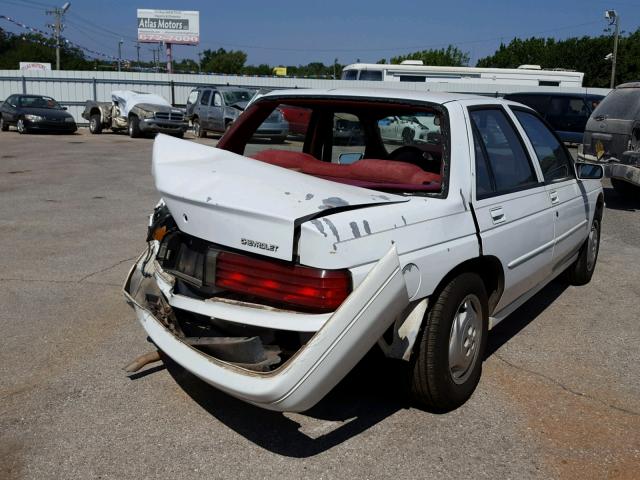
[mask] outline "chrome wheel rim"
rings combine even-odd
[[[597,227],[597,220],[594,220],[589,234],[587,248],[587,268],[590,272],[594,268],[598,250],[599,240],[599,233]]]
[[[96,131],[97,123],[96,119],[94,118],[93,117],[90,121],[90,128],[91,132],[95,132]]]
[[[197,137],[200,137],[200,127],[201,129],[199,122],[195,122],[193,127],[194,131],[194,135]]]
[[[468,294],[459,305],[454,316],[450,332],[449,347],[449,370],[452,380],[457,384],[462,384],[467,381],[471,374],[477,361],[480,345],[482,338],[482,311],[480,301],[476,295]]]
[[[0,117],[0,128],[1,130],[4,126],[4,121],[2,117]]]
[[[23,133],[24,131],[24,121],[21,119],[20,118],[17,122],[17,130],[20,132],[18,133]]]

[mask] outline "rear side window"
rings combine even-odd
[[[209,90],[207,90],[203,92],[200,100],[200,104],[203,105],[209,105],[211,95],[211,91]]]
[[[513,101],[521,103],[528,106],[532,108],[538,112],[542,115],[544,115],[548,108],[549,100],[549,96],[545,95],[510,95],[505,98]]]
[[[593,113],[594,117],[602,116],[607,118],[620,119],[625,119],[629,120],[634,119],[638,116],[640,109],[640,89],[636,88],[624,88],[614,90],[608,94],[597,107]]]
[[[534,148],[538,160],[540,164],[543,175],[546,182],[550,182],[568,179],[574,177],[570,162],[562,145],[544,123],[533,114],[520,110],[515,110],[514,113],[525,131]]]
[[[506,193],[533,186],[538,184],[535,172],[520,138],[505,113],[502,109],[477,109],[470,112],[471,120],[473,124],[476,143],[480,146],[483,153],[486,157],[487,171],[491,173],[492,187],[492,194]]]

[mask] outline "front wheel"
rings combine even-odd
[[[101,118],[100,114],[92,114],[90,117],[89,129],[91,134],[100,134],[102,131],[102,127]]]
[[[411,394],[415,401],[433,411],[446,412],[461,406],[473,393],[480,379],[482,364],[488,333],[488,302],[485,286],[479,276],[473,273],[463,273],[450,281],[435,298],[425,318],[425,322],[412,363],[411,374]]]
[[[271,140],[272,143],[279,144],[285,143],[286,139],[286,136],[280,136],[276,137],[272,137]]]
[[[197,118],[193,120],[193,126],[194,136],[197,138],[205,138],[206,136],[206,131],[203,129],[199,119],[197,119]]]
[[[410,145],[413,143],[414,135],[414,131],[409,128],[405,128],[402,132],[402,143],[406,145]]]
[[[27,128],[23,118],[19,118],[17,121],[17,122],[16,126],[19,133],[22,134],[28,133],[28,128]]]
[[[131,138],[137,138],[141,136],[141,132],[139,126],[139,120],[137,116],[131,116],[129,119],[128,133]]]
[[[3,117],[1,115],[0,118],[0,131],[7,131],[9,130],[9,126],[8,123],[5,122]]]
[[[599,251],[599,247],[601,226],[600,220],[601,214],[597,210],[587,238],[581,248],[577,259],[568,269],[566,273],[568,282],[572,285],[579,286],[589,283],[592,277],[594,272]]]

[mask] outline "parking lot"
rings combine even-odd
[[[621,200],[605,182],[606,204],[599,261],[591,284],[574,288],[556,280],[491,332],[480,386],[469,402],[454,412],[438,416],[412,407],[401,394],[402,365],[382,361],[375,355],[366,358],[330,395],[305,414],[281,414],[252,407],[215,390],[170,362],[129,376],[121,369],[135,357],[152,349],[120,291],[127,271],[145,244],[147,217],[158,199],[150,173],[152,139],[132,139],[120,134],[91,135],[83,128],[75,135],[19,135],[14,131],[0,133],[0,283],[0,324],[2,331],[0,354],[0,478],[128,479],[151,478],[514,478],[637,479],[640,466],[640,204]],[[215,146],[215,139],[209,137],[198,142]]]

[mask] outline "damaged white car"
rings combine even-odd
[[[150,219],[147,247],[127,277],[124,292],[138,319],[157,348],[194,375],[237,398],[271,410],[304,411],[319,402],[376,343],[388,357],[406,360],[413,399],[432,410],[448,411],[468,400],[479,381],[488,331],[563,271],[572,284],[585,284],[592,278],[598,253],[603,204],[600,166],[574,163],[563,144],[533,110],[509,101],[460,95],[359,89],[274,91],[262,97],[249,107],[214,148],[159,135],[153,149],[153,177],[162,199]],[[249,144],[252,135],[276,108],[292,106],[310,111],[304,141],[277,149]],[[428,137],[415,144],[387,144],[380,135],[379,121],[392,116],[434,117]],[[359,120],[363,145],[342,145],[335,137],[334,120],[347,115]]]

